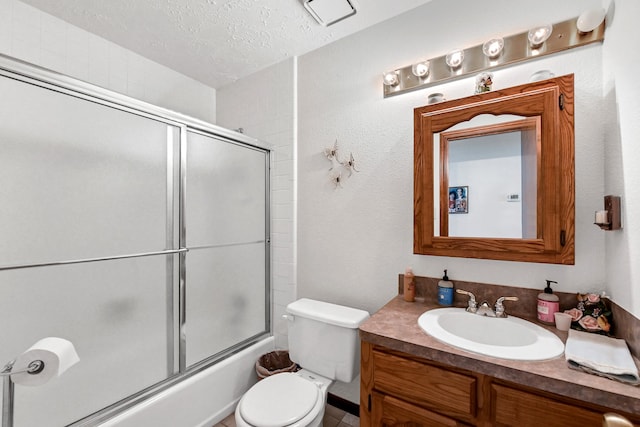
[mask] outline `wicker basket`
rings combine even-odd
[[[256,372],[259,379],[263,379],[272,375],[284,372],[295,372],[297,369],[297,365],[289,359],[289,351],[279,350],[280,351],[275,351],[262,355],[256,362]]]

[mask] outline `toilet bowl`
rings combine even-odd
[[[360,348],[358,334],[358,326],[370,316],[366,311],[324,302],[307,299],[301,299],[287,305],[288,337],[290,358],[304,369],[294,373],[281,373],[267,377],[250,388],[240,400],[236,408],[235,417],[236,425],[242,427],[314,427],[322,425],[328,388],[334,380],[350,382],[359,374]]]
[[[324,415],[328,388],[333,381],[305,370],[301,370],[294,373],[282,373],[268,377],[258,383],[243,396],[236,408],[235,419],[237,427],[316,427],[321,426]]]

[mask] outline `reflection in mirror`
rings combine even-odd
[[[434,208],[434,232],[436,236],[466,237],[517,238],[532,239],[536,237],[537,226],[536,222],[538,162],[538,153],[540,149],[540,117],[527,118],[511,115],[492,115],[484,114],[475,117],[471,120],[459,123],[443,132],[434,134]]]

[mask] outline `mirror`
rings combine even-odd
[[[507,89],[421,107],[415,110],[414,181],[414,253],[432,255],[568,264],[574,264],[574,147],[573,124],[573,76],[569,75]]]
[[[540,144],[539,132],[540,128],[539,117],[524,118],[512,115],[480,115],[466,122],[459,123],[444,132],[434,134],[434,160],[440,164],[434,166],[434,170],[443,171],[443,180],[437,172],[433,178],[440,183],[434,186],[434,205],[441,208],[434,218],[434,232],[436,236],[506,238],[536,238],[537,161]],[[473,203],[473,209],[469,209],[469,202]],[[446,197],[447,203],[439,203]]]

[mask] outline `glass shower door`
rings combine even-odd
[[[266,152],[190,130],[187,139],[185,208],[186,233],[185,246],[190,250],[186,255],[186,363],[188,367],[269,330],[268,283],[269,267],[267,263],[268,209],[268,157]]]
[[[0,81],[0,285],[1,364],[10,361],[41,338],[54,335],[74,342],[81,361],[62,376],[39,387],[16,386],[14,425],[18,427],[63,426],[87,416],[163,380],[178,371],[174,360],[172,290],[178,278],[178,255],[166,253],[179,248],[172,217],[177,210],[173,197],[178,185],[178,169],[173,160],[179,156],[179,127],[70,94],[1,76]]]
[[[173,386],[265,336],[270,332],[269,203],[269,151],[214,135],[228,133],[183,116],[84,88],[29,73],[18,74],[0,67],[0,301],[0,364],[7,363],[41,339],[52,335],[73,342],[81,361],[56,379],[38,387],[15,386],[14,427],[95,425]],[[194,123],[203,131],[189,129]]]

